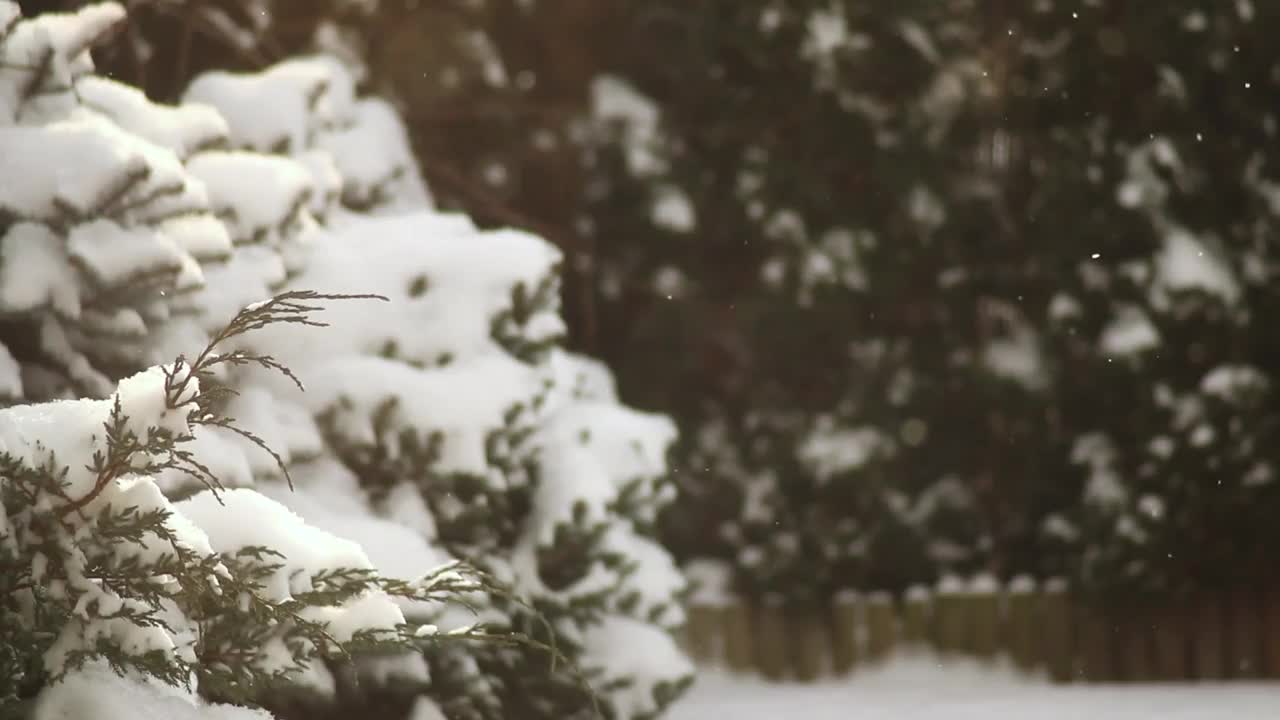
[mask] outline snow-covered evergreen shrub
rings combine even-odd
[[[462,557],[508,581],[552,626],[549,638],[526,609],[497,599],[487,619],[519,629],[566,652],[605,696],[605,706],[618,717],[643,717],[658,711],[687,683],[689,667],[666,633],[683,621],[677,598],[684,584],[667,554],[649,538],[656,509],[670,501],[664,453],[676,435],[671,421],[621,407],[606,369],[557,349],[565,329],[559,316],[558,249],[517,231],[479,231],[464,217],[435,212],[417,181],[402,129],[384,104],[350,100],[349,81],[333,61],[317,59],[278,67],[258,76],[218,74],[197,79],[187,96],[215,104],[230,121],[233,142],[253,147],[285,147],[279,137],[292,137],[291,153],[328,151],[339,168],[351,168],[340,194],[346,209],[336,214],[289,285],[329,293],[378,292],[392,301],[376,315],[354,305],[334,308],[324,340],[283,325],[260,334],[253,344],[311,379],[300,415],[309,416],[338,463],[328,466],[345,504],[353,493],[381,515],[416,531],[444,556]],[[489,703],[556,718],[591,710],[592,704],[573,672],[547,679],[544,658],[520,650],[478,651],[479,669],[494,676]],[[298,126],[273,132],[254,125],[254,96],[286,104],[307,97],[312,104]],[[648,666],[623,663],[613,650],[642,642],[650,649]],[[297,83],[309,71],[328,76],[319,92]],[[464,668],[451,650],[435,664],[443,671]],[[277,381],[264,392],[277,399],[284,387]],[[262,433],[282,432],[279,421],[268,421]],[[287,504],[310,492],[302,480],[298,491]],[[456,699],[480,713],[473,699]],[[376,217],[360,213],[373,205]],[[333,496],[333,486],[316,493]]]
[[[228,255],[231,247],[223,227],[210,213],[203,192],[173,153],[94,111],[92,103],[111,82],[92,77],[88,46],[123,21],[123,10],[112,4],[93,6],[73,16],[52,15],[20,20],[14,3],[4,3],[0,25],[0,153],[6,178],[23,178],[22,182],[6,181],[0,191],[0,253],[0,305],[11,326],[4,336],[13,363],[5,363],[5,396],[39,398],[90,394],[102,397],[112,390],[112,369],[136,369],[151,364],[136,357],[136,340],[170,313],[167,297],[198,287],[201,277],[196,257]],[[196,108],[183,113],[174,111],[160,118],[156,130],[177,146],[196,146],[217,138],[222,121],[213,113]]]
[[[304,683],[324,692],[334,689],[322,663],[359,653],[388,652],[411,658],[417,646],[444,638],[433,626],[407,622],[399,604],[436,604],[483,586],[448,565],[408,582],[379,576],[361,546],[308,525],[278,503],[247,489],[218,494],[219,480],[199,458],[192,440],[207,428],[236,429],[232,421],[218,413],[225,390],[210,381],[218,364],[278,366],[270,359],[211,346],[190,362],[180,359],[124,379],[110,397],[16,406],[0,411],[0,695],[0,709],[35,700],[35,717],[61,717],[69,708],[93,702],[92,693],[103,684],[145,687],[158,681],[172,688],[171,696],[243,703],[260,700],[269,689]],[[269,300],[239,314],[219,340],[277,322],[308,322],[310,296],[302,294]],[[207,493],[176,504],[164,497],[157,477],[163,472],[184,474],[209,488]],[[103,679],[104,669],[117,673],[119,680]]]
[[[433,210],[394,110],[380,100],[358,98],[342,64],[321,56],[287,61],[258,74],[210,73],[191,83],[180,106],[156,105],[134,89],[93,74],[87,47],[124,17],[114,3],[25,21],[5,2],[0,92],[7,113],[0,146],[34,182],[0,183],[1,301],[10,322],[1,335],[6,398],[109,396],[114,380],[214,341],[229,361],[213,364],[201,387],[236,387],[236,394],[219,393],[218,415],[235,422],[206,424],[184,441],[184,457],[228,487],[219,503],[199,479],[168,465],[152,466],[152,484],[205,534],[216,557],[269,563],[265,545],[322,580],[355,588],[376,567],[383,591],[407,586],[432,568],[464,559],[504,582],[505,591],[469,593],[485,628],[503,638],[525,633],[568,658],[560,664],[531,644],[474,644],[431,644],[421,654],[388,658],[362,654],[353,669],[361,688],[314,662],[299,680],[349,706],[386,692],[396,712],[426,713],[434,701],[453,717],[586,717],[598,706],[582,681],[601,693],[598,707],[614,718],[653,717],[688,684],[690,668],[667,632],[681,623],[682,580],[667,554],[649,538],[656,510],[670,501],[664,453],[676,434],[669,420],[621,407],[606,369],[558,349],[565,329],[558,313],[559,251],[538,238],[515,231],[479,231],[467,218]],[[252,323],[253,334],[221,332],[242,307],[260,313],[271,295],[286,289],[348,295],[380,294],[390,303],[340,303],[326,311],[327,330],[303,332],[307,323]],[[411,597],[384,610],[464,634],[474,619]],[[275,375],[234,359],[251,356],[291,373]],[[266,592],[281,592],[272,574],[262,571]],[[355,573],[323,573],[348,560]],[[337,542],[337,560],[314,554]],[[201,685],[213,697],[222,692],[215,678]],[[296,537],[281,536],[273,525],[296,526]],[[226,523],[228,513],[264,522]]]

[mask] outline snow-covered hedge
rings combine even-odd
[[[332,692],[322,661],[364,651],[393,652],[404,666],[426,674],[421,658],[412,652],[419,644],[476,635],[469,629],[442,635],[434,625],[406,621],[403,608],[430,606],[482,586],[449,564],[407,581],[382,577],[360,545],[309,525],[278,503],[249,489],[217,493],[218,481],[190,446],[197,434],[210,428],[235,429],[233,422],[219,414],[219,387],[203,387],[215,365],[233,363],[273,364],[270,359],[214,348],[194,360],[153,367],[121,381],[111,397],[14,406],[0,412],[0,674],[0,703],[18,702],[36,694],[36,717],[65,717],[68,705],[93,703],[91,688],[122,683],[169,683],[172,696],[197,707],[194,695],[246,702],[277,686],[305,682]],[[306,320],[307,307],[285,295],[239,314],[227,337],[261,323]],[[182,473],[210,490],[175,504],[160,491],[160,475]],[[104,678],[109,669],[122,680]]]
[[[620,718],[652,717],[688,684],[691,668],[668,634],[684,620],[678,599],[685,585],[667,553],[649,537],[655,511],[670,500],[665,451],[676,435],[671,421],[621,406],[606,368],[559,349],[558,249],[522,231],[481,231],[466,217],[437,211],[421,181],[402,125],[389,104],[359,96],[343,64],[326,56],[295,59],[254,74],[210,73],[193,81],[179,106],[156,105],[132,88],[93,74],[88,48],[125,18],[114,2],[24,21],[12,2],[0,2],[0,308],[0,399],[15,405],[3,417],[6,557],[33,581],[0,581],[0,612],[52,622],[24,600],[45,571],[35,559],[52,511],[114,508],[67,531],[62,574],[78,578],[57,633],[80,633],[55,647],[83,650],[90,662],[71,679],[59,677],[58,651],[44,652],[32,673],[7,690],[11,699],[38,697],[51,717],[125,681],[132,696],[194,707],[192,695],[262,702],[257,684],[240,694],[211,655],[189,654],[222,636],[199,618],[212,607],[232,620],[253,597],[296,614],[266,625],[325,629],[339,647],[362,644],[373,630],[423,648],[408,656],[360,656],[356,694],[334,664],[297,660],[330,653],[314,636],[294,643],[228,634],[221,648],[262,656],[263,678],[308,687],[314,696],[350,704],[380,686],[413,699],[404,709],[423,714],[433,702],[451,717],[579,717],[598,709]],[[186,570],[152,589],[98,599],[120,563],[158,542],[113,543],[110,528],[139,521],[176,551]],[[477,566],[507,589],[489,593],[446,573],[443,589],[466,589],[477,619],[413,590],[424,573],[458,560]],[[136,456],[110,477],[84,473],[113,442],[102,423],[117,422],[147,443],[125,442]],[[138,602],[178,613],[162,627],[140,616],[127,637],[87,626]],[[45,483],[46,501],[23,490],[24,472],[69,467],[64,490]],[[529,637],[529,642],[437,643],[431,627],[462,634],[477,621],[487,637]],[[0,634],[0,656],[33,662],[27,636]],[[307,293],[382,297],[330,302],[318,317]],[[97,663],[131,657],[129,681],[113,679]],[[214,597],[227,582],[254,583],[224,607]],[[180,461],[157,460],[152,442],[169,442]],[[218,349],[185,365],[163,365],[212,344]],[[201,370],[199,389],[174,381],[194,365]],[[186,689],[179,699],[136,673]],[[214,476],[228,489],[217,496],[206,486]],[[321,610],[289,606],[301,596]]]

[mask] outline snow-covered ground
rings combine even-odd
[[[1158,685],[1055,686],[1040,678],[1023,676],[1003,668],[988,668],[975,663],[950,660],[943,664],[930,657],[901,658],[881,668],[864,670],[848,679],[814,684],[772,683],[755,676],[734,676],[721,671],[704,671],[687,697],[673,707],[670,720],[1022,720],[1260,720],[1280,717],[1280,684],[1253,683]]]

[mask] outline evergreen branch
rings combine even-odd
[[[166,371],[170,381],[167,388],[169,407],[176,408],[187,395],[192,380],[207,375],[212,368],[220,364],[244,365],[257,364],[265,368],[283,372],[301,388],[301,382],[287,369],[270,357],[238,351],[223,354],[214,351],[222,344],[234,338],[273,324],[296,324],[324,328],[328,324],[311,317],[322,310],[323,306],[312,304],[318,301],[365,299],[390,300],[384,296],[373,294],[328,294],[311,291],[290,291],[279,294],[268,300],[250,305],[243,309],[213,337],[197,358],[188,365],[185,357],[180,356],[171,370]]]
[[[131,469],[131,463],[134,455],[143,449],[133,434],[125,428],[126,419],[123,414],[118,393],[114,398],[113,405],[109,418],[103,425],[106,431],[108,452],[104,457],[99,450],[94,456],[94,465],[87,467],[96,474],[92,488],[82,496],[71,501],[55,512],[55,517],[61,518],[72,512],[78,512],[99,496],[116,479]]]
[[[233,424],[233,420],[229,418],[217,418],[199,421],[200,425],[219,427],[230,431],[244,438],[270,455],[282,473],[291,491],[294,489],[291,476],[283,457],[266,443],[262,438],[248,430]]]

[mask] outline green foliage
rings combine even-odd
[[[485,442],[487,463],[501,473],[505,482],[495,486],[491,478],[439,469],[444,434],[438,430],[424,434],[403,421],[396,413],[397,400],[393,395],[380,404],[373,418],[375,443],[369,444],[353,439],[340,430],[343,408],[330,408],[318,418],[327,443],[344,463],[359,475],[363,485],[375,502],[384,502],[392,489],[406,482],[416,488],[436,519],[440,543],[454,552],[467,557],[484,556],[512,547],[528,510],[533,458],[528,440],[534,430],[529,412],[517,404],[506,413],[504,426],[488,433]]]
[[[239,199],[209,180],[209,201],[235,238],[216,258],[184,257],[182,263],[131,276],[122,288],[98,288],[85,262],[73,268],[88,289],[81,319],[43,307],[17,317],[20,328],[1,327],[6,348],[19,333],[35,336],[19,348],[24,375],[41,362],[40,353],[58,354],[57,380],[27,398],[83,393],[73,370],[84,365],[103,381],[96,394],[111,395],[111,381],[151,362],[155,344],[212,333],[210,346],[193,360],[181,359],[163,369],[165,405],[186,420],[144,429],[126,402],[93,440],[95,484],[89,494],[67,491],[86,540],[111,550],[89,566],[90,583],[117,582],[112,572],[165,579],[160,589],[133,579],[110,591],[125,593],[127,615],[94,618],[183,636],[174,652],[137,651],[124,639],[72,651],[72,664],[106,658],[118,671],[139,671],[179,685],[193,676],[207,698],[265,704],[286,715],[354,712],[398,716],[424,696],[460,716],[502,717],[537,703],[551,717],[563,717],[561,698],[580,716],[597,716],[603,709],[576,664],[578,647],[560,642],[601,619],[611,598],[604,594],[567,600],[573,607],[554,628],[507,584],[446,568],[414,584],[391,580],[362,569],[334,569],[307,577],[309,590],[296,587],[283,599],[271,593],[291,560],[261,546],[221,554],[201,551],[182,536],[182,513],[170,513],[168,501],[202,487],[218,493],[223,458],[202,458],[188,444],[190,432],[235,433],[269,454],[277,467],[263,470],[253,460],[238,483],[273,481],[276,471],[290,486],[311,460],[338,460],[358,474],[377,511],[395,514],[393,490],[407,485],[424,499],[425,542],[494,572],[509,572],[509,557],[529,521],[538,472],[533,436],[550,387],[513,402],[500,425],[484,437],[485,472],[448,471],[441,466],[442,430],[414,426],[398,412],[403,398],[390,393],[372,412],[373,439],[345,437],[339,425],[356,403],[341,398],[320,420],[322,438],[302,450],[268,447],[273,428],[260,426],[254,404],[275,390],[253,385],[239,368],[255,366],[277,371],[302,385],[281,362],[237,340],[247,332],[276,323],[314,324],[312,303],[335,297],[293,292],[249,308],[218,334],[204,315],[231,297],[237,302],[307,271],[305,253],[294,253],[325,212],[300,190],[254,227],[238,227],[251,214],[233,206]],[[188,7],[137,6],[94,60],[105,75],[131,80],[154,98],[177,98],[196,69],[262,69],[270,60],[305,47],[340,14],[318,11],[313,3],[220,1]],[[486,321],[498,346],[533,372],[546,370],[559,343],[559,278],[555,271],[510,289],[510,307]],[[453,615],[416,608],[413,624],[335,638],[322,620],[326,610],[372,594],[442,604],[447,598],[474,604],[487,623],[451,633],[431,633],[426,619],[453,625]],[[350,211],[385,210],[412,168],[406,165],[377,181],[344,177],[342,201]],[[284,141],[257,146],[233,126],[229,135],[200,148],[233,146],[245,162],[317,150]],[[407,652],[427,659],[433,677],[359,684],[378,673],[378,659]],[[14,693],[26,698],[56,680],[37,659],[56,639],[41,625],[41,638],[11,662],[36,668]],[[164,472],[166,484],[178,470],[189,477],[167,500],[154,491],[154,505],[111,504],[124,486],[152,488],[148,475]],[[447,349],[435,357],[405,357],[405,338],[381,339],[380,356],[425,371],[471,361]],[[559,555],[570,566],[623,565],[620,552],[604,552],[596,530],[590,542],[573,542]],[[131,220],[161,241],[211,241],[207,237],[177,238],[151,226],[153,207],[119,209],[114,196],[89,214]],[[296,685],[318,666],[337,681],[335,697],[321,699]],[[76,623],[77,612],[102,613],[85,596],[66,598],[52,622]],[[398,281],[411,299],[433,291],[432,276]],[[64,86],[65,106],[41,120],[56,122],[85,105]],[[144,126],[176,109],[145,105],[135,122]],[[166,186],[138,201],[163,203],[181,194]],[[76,47],[64,64],[83,74],[91,71]],[[230,407],[240,407],[261,437],[228,417]],[[73,224],[91,217],[73,217],[50,227],[62,241]],[[141,171],[120,181],[132,193],[149,174]],[[26,568],[31,548],[20,545],[11,562]],[[174,546],[172,558],[146,554],[166,542]],[[55,353],[46,346],[63,329],[69,337]],[[193,174],[189,145],[175,155]],[[233,398],[238,381],[248,383],[243,404]],[[322,90],[302,99],[317,113]],[[637,512],[645,502],[633,489],[627,501]],[[428,216],[424,198],[414,197],[412,210]],[[672,682],[662,682],[661,704],[670,702]],[[119,515],[94,516],[101,507],[119,508]],[[21,503],[5,503],[25,523]],[[330,71],[312,63],[303,73]],[[277,260],[285,276],[271,274]]]
[[[466,593],[501,589],[461,565],[442,566],[413,582],[386,578],[367,568],[335,568],[315,573],[309,589],[278,600],[266,593],[266,581],[287,565],[287,559],[268,547],[246,547],[228,555],[201,550],[157,491],[133,493],[163,469],[181,469],[218,492],[219,480],[185,448],[201,426],[235,429],[230,420],[217,414],[218,400],[235,390],[208,385],[215,366],[254,364],[291,374],[271,358],[239,350],[221,351],[220,343],[274,323],[324,324],[312,317],[319,301],[345,298],[295,291],[243,310],[193,362],[181,359],[165,369],[157,390],[164,411],[182,414],[182,429],[160,422],[138,432],[138,420],[125,412],[121,393],[106,401],[79,401],[88,414],[96,403],[109,403],[106,421],[88,438],[93,449],[87,489],[77,496],[65,461],[34,438],[35,455],[0,453],[0,629],[0,706],[23,701],[90,662],[105,662],[118,673],[139,673],[184,688],[194,675],[203,696],[225,702],[259,703],[268,691],[295,683],[297,674],[313,663],[341,661],[369,653],[401,652],[491,637],[484,628],[469,628],[442,634],[410,622],[393,628],[361,628],[345,639],[336,638],[310,610],[340,606],[371,593],[432,603],[451,603]],[[288,661],[280,664],[274,647],[283,648]],[[60,431],[75,434],[74,424]]]
[[[546,359],[551,349],[560,345],[565,339],[558,335],[530,339],[527,332],[530,319],[537,314],[558,308],[560,291],[559,273],[558,269],[544,278],[531,290],[522,283],[512,288],[510,306],[493,317],[491,321],[491,334],[495,341],[514,356],[524,362],[534,364]]]

